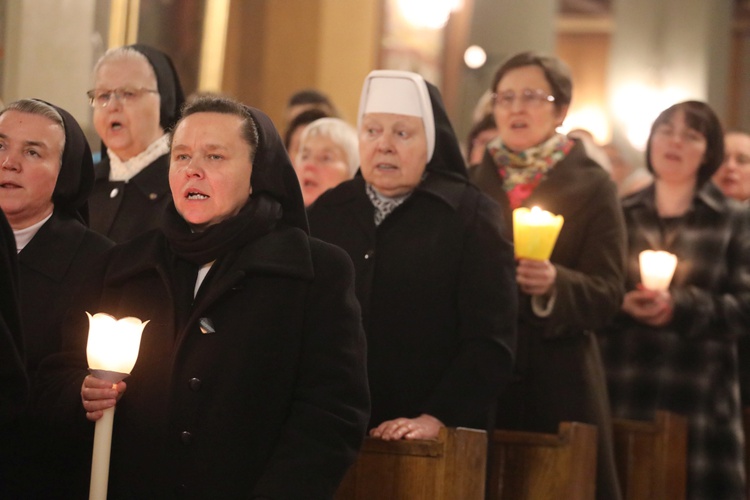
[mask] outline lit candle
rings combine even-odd
[[[515,252],[516,257],[537,260],[544,260],[549,259],[564,221],[562,215],[554,215],[535,206],[530,209],[523,207],[518,208],[513,211],[513,228]]]
[[[663,251],[645,250],[639,254],[639,259],[641,279],[643,286],[647,289],[657,291],[664,291],[668,290],[677,262],[677,257],[673,254]]]
[[[90,322],[87,350],[87,357],[90,371],[96,377],[110,382],[114,385],[129,375],[136,362],[143,330],[148,321],[144,322],[136,318],[129,317],[118,320],[108,314],[98,313],[93,316],[87,312]],[[107,494],[110,455],[114,413],[114,407],[104,410],[102,418],[96,421],[94,440],[89,500],[106,500]]]

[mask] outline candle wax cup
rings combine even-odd
[[[668,290],[677,264],[677,257],[673,254],[663,251],[645,250],[639,254],[639,260],[641,279],[643,286],[647,289],[657,291],[664,291]]]
[[[564,221],[562,215],[554,215],[537,207],[530,209],[522,207],[513,210],[513,228],[515,252],[516,257],[537,260],[545,260],[549,259]]]

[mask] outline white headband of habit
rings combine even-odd
[[[424,124],[427,143],[427,161],[432,160],[435,144],[435,126],[433,112],[428,90],[424,79],[418,74],[406,71],[388,70],[374,70],[366,77],[363,87],[360,102],[358,117],[358,128],[361,128],[363,116],[368,113],[389,113],[420,117]]]

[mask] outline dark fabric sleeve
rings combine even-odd
[[[502,218],[499,205],[477,191],[464,236],[465,241],[460,270],[457,294],[458,307],[460,311],[459,344],[456,356],[433,391],[424,408],[424,412],[437,418],[447,426],[465,425],[474,421],[473,427],[485,429],[498,392],[510,381],[515,350],[518,301],[512,245],[503,236]]]
[[[600,185],[589,204],[590,210],[588,214],[590,218],[583,231],[579,236],[582,240],[579,264],[575,270],[555,263],[557,274],[555,285],[556,295],[554,307],[546,323],[544,334],[546,338],[562,336],[575,332],[597,329],[605,325],[619,311],[624,295],[624,277],[626,246],[626,234],[623,216],[613,183],[607,182]]]
[[[745,335],[750,324],[750,253],[750,211],[743,209],[730,212],[731,221],[728,227],[730,232],[726,258],[726,282],[722,290],[712,290],[692,285],[670,288],[674,305],[673,324],[676,330],[688,337],[711,336],[735,339],[741,335]],[[720,265],[705,262],[700,265]]]
[[[4,216],[0,210],[0,424],[4,424],[18,417],[23,411],[28,393],[28,382],[26,376],[24,364],[24,354],[19,307],[18,266],[14,235]]]
[[[323,499],[331,497],[349,467],[354,461],[365,434],[370,410],[370,404],[366,365],[366,343],[361,321],[360,309],[354,293],[354,269],[349,257],[338,248],[313,240],[312,247],[316,275],[308,293],[302,356],[293,405],[274,453],[250,497]]]
[[[88,364],[86,353],[89,323],[86,311],[93,314],[99,311],[99,305],[107,258],[107,253],[92,261],[90,269],[82,284],[62,326],[60,351],[43,359],[39,366],[32,390],[30,405],[30,410],[36,418],[55,428],[85,436],[90,438],[94,425],[86,419],[81,399],[81,388],[83,380],[88,374]]]

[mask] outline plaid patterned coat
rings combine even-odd
[[[614,325],[601,335],[601,348],[607,371],[609,392],[614,416],[635,419],[651,419],[656,408],[687,415],[689,423],[688,499],[744,499],[743,437],[738,386],[736,339],[750,327],[750,219],[746,210],[723,196],[715,186],[708,183],[697,192],[690,209],[670,239],[663,236],[662,223],[656,212],[654,186],[649,187],[622,201],[628,232],[628,268],[626,288],[631,291],[640,280],[638,254],[645,249],[665,250],[678,255],[678,264],[670,289],[674,304],[673,320],[665,327],[655,328],[644,325],[623,314]]]

